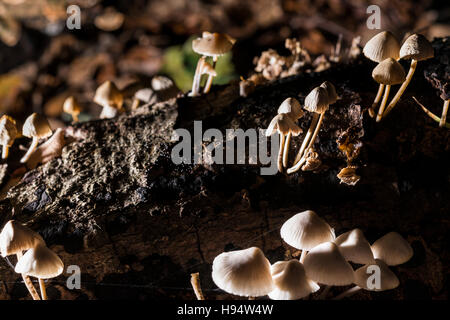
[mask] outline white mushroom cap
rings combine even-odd
[[[321,243],[335,240],[334,230],[321,218],[313,211],[308,210],[303,212],[302,212],[295,215],[286,221],[281,228],[280,233],[283,240],[292,247],[303,250],[309,250]]]
[[[413,255],[413,250],[409,243],[399,234],[396,232],[390,232],[385,235],[374,242],[371,247],[374,257],[377,259],[383,260],[387,265],[391,266],[395,266],[407,262]]]
[[[18,222],[14,220],[9,220],[5,225],[2,230],[0,234],[0,251],[2,256],[5,257],[11,255],[16,254],[34,247],[39,243],[45,244],[45,243],[41,236],[37,233]]]
[[[66,98],[63,104],[63,111],[69,114],[74,114],[78,115],[82,110],[82,108],[81,106],[75,98],[74,96],[68,96],[70,97]]]
[[[407,38],[400,49],[400,58],[405,59],[414,59],[419,61],[429,59],[434,57],[434,50],[431,44],[423,35],[419,34],[413,34]]]
[[[154,76],[151,81],[151,85],[153,90],[158,91],[170,89],[170,88],[174,87],[174,82],[169,78],[165,76]]]
[[[328,96],[327,90],[324,88],[319,86],[315,88],[306,96],[304,104],[304,108],[309,111],[321,114],[327,111],[329,107],[329,103],[330,99]]]
[[[369,243],[360,229],[354,229],[338,236],[334,242],[338,246],[340,251],[347,261],[351,261],[358,264],[367,264],[373,262],[374,260],[373,254]]]
[[[329,104],[332,104],[336,102],[338,98],[335,87],[334,86],[331,82],[327,81],[325,81],[319,86],[321,87],[325,89],[326,89],[329,100]]]
[[[52,131],[48,122],[45,117],[36,113],[31,114],[26,120],[23,125],[22,131],[23,135],[30,138],[34,138],[34,137],[43,139],[48,137],[52,135]]]
[[[282,113],[283,114],[279,114],[273,118],[268,127],[266,131],[266,136],[268,136],[272,135],[275,131],[276,130],[281,134],[285,135],[289,133],[291,133],[295,136],[299,135],[302,131],[302,129],[296,125],[289,115]]]
[[[56,277],[62,273],[64,268],[64,265],[60,258],[52,251],[43,244],[40,244],[35,247],[30,249],[21,257],[17,263],[15,268],[15,272],[42,279],[47,279]]]
[[[392,85],[399,84],[404,82],[406,78],[405,72],[402,66],[396,60],[392,58],[387,58],[389,59],[384,60],[377,65],[372,72],[372,76],[375,81],[382,84],[388,85]]]
[[[278,114],[286,114],[290,116],[293,121],[295,121],[302,117],[304,113],[302,109],[300,104],[297,99],[289,97],[282,102],[278,109]]]
[[[307,277],[319,283],[336,286],[348,285],[354,282],[354,272],[350,264],[344,258],[336,244],[329,242],[325,242],[313,248],[306,256],[303,264],[305,268]]]
[[[236,40],[226,34],[218,33],[203,32],[202,37],[192,40],[192,47],[194,52],[201,54],[205,56],[220,56],[230,51],[234,44]]]
[[[399,284],[399,279],[389,268],[382,260],[376,259],[373,263],[365,265],[355,271],[355,284],[360,287],[366,290],[375,291],[383,291],[392,289],[396,288]],[[368,270],[369,267],[374,265],[378,266],[380,271],[380,279],[379,288],[373,288],[371,282],[371,287],[368,286],[368,279],[374,274],[374,270]]]
[[[109,81],[106,81],[96,89],[94,98],[94,102],[104,107],[108,107],[118,109],[118,110],[122,109],[123,101],[123,95],[113,82]]]
[[[313,281],[307,278],[304,267],[298,260],[293,259],[289,261],[279,261],[271,266],[271,272],[275,287],[273,291],[268,294],[269,298],[273,300],[295,300],[300,299],[310,294],[319,290],[320,286]]]
[[[214,259],[212,269],[212,277],[215,284],[223,290],[229,293],[241,296],[250,296],[254,297],[266,295],[273,290],[273,283],[270,270],[270,263],[259,248],[255,247],[229,252],[225,252],[219,255]]]
[[[370,39],[363,48],[363,52],[365,56],[369,59],[378,63],[388,58],[398,59],[399,55],[400,45],[398,41],[392,33],[388,31],[384,31],[379,33]]]

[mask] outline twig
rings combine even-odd
[[[430,111],[424,106],[413,96],[414,97],[412,97],[415,101],[422,109],[427,115],[435,121],[439,123],[441,119],[436,115]],[[444,127],[449,128],[450,130],[450,123],[446,122],[445,121]]]

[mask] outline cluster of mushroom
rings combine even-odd
[[[325,298],[331,286],[345,286],[354,284],[355,286],[334,298],[341,299],[350,295],[361,289],[372,291],[382,291],[396,288],[399,284],[399,279],[387,266],[395,266],[406,262],[412,257],[413,251],[408,242],[397,233],[391,232],[385,235],[370,245],[359,228],[342,234],[336,238],[334,231],[328,224],[313,211],[308,210],[295,215],[285,222],[281,229],[281,236],[286,243],[302,252],[299,260],[279,261],[272,265],[259,248],[253,247],[247,249],[221,253],[214,259],[212,269],[212,278],[216,285],[223,290],[234,295],[250,297],[268,296],[275,300],[294,300],[304,298],[320,289],[319,283],[327,286],[317,298],[321,299]],[[379,268],[379,279],[373,283],[369,279],[375,266]],[[354,270],[350,262],[356,265],[363,265]]]
[[[369,111],[370,117],[375,117],[375,110],[383,95],[383,97],[377,113],[376,120],[378,122],[390,112],[395,106],[406,89],[410,82],[416,69],[418,61],[429,59],[434,57],[434,51],[430,42],[422,34],[413,34],[406,39],[401,47],[398,41],[393,34],[388,31],[383,31],[376,35],[367,42],[363,49],[364,55],[369,59],[378,63],[372,72],[372,76],[375,81],[379,83],[379,89],[372,105]],[[398,61],[400,59],[411,59],[411,64],[407,75],[405,75],[405,71]],[[388,105],[387,106],[391,85],[402,84]],[[444,105],[443,116],[447,113],[448,103]]]
[[[324,116],[330,105],[336,102],[338,98],[334,85],[326,80],[319,86],[315,88],[306,96],[304,109],[313,113],[311,124],[303,140],[297,155],[293,166],[287,169],[288,175],[297,171],[301,168],[303,171],[315,169],[320,163],[318,156],[313,147],[315,141],[318,135]],[[278,113],[271,121],[266,131],[266,135],[270,136],[277,132],[280,134],[280,144],[278,158],[278,168],[281,173],[288,165],[288,157],[290,140],[292,135],[297,136],[302,132],[301,128],[297,126],[296,121],[304,115],[304,113],[299,102],[294,98],[288,98],[282,102],[278,109]]]
[[[208,93],[211,89],[213,78],[218,75],[214,68],[219,57],[229,52],[232,48],[236,40],[228,35],[223,33],[211,33],[206,31],[202,33],[202,37],[193,40],[192,45],[193,51],[201,55],[202,55],[198,61],[193,81],[192,90],[189,95],[194,97],[200,95],[201,87],[201,81],[203,74],[208,76],[203,92],[204,93]],[[207,60],[208,56],[212,58],[212,65]]]
[[[39,234],[28,228],[15,220],[10,220],[4,226],[0,234],[0,251],[3,258],[8,259],[7,256],[16,255],[17,259],[16,265],[14,269],[16,273],[20,273],[29,292],[34,300],[47,300],[46,288],[44,280],[59,276],[63,271],[64,265],[60,258],[46,246],[45,242]],[[29,277],[36,277],[39,281],[41,297],[40,297]],[[22,251],[26,251],[24,255]]]
[[[9,153],[9,149],[13,144],[15,139],[22,135],[27,137],[32,138],[32,142],[27,152],[20,160],[21,163],[26,163],[37,147],[39,143],[40,139],[45,139],[52,136],[52,130],[46,118],[38,113],[34,113],[28,117],[24,123],[22,128],[22,132],[19,131],[17,127],[16,122],[13,118],[7,115],[3,115],[0,119],[0,143],[2,146],[2,158],[6,159]]]

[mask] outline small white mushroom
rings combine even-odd
[[[123,111],[123,95],[113,82],[107,81],[100,85],[96,90],[94,98],[94,102],[102,106],[103,107],[102,111],[100,115],[100,119],[107,119],[116,117],[119,113]]]
[[[374,242],[371,247],[374,257],[377,259],[383,260],[387,265],[391,266],[395,266],[407,262],[413,255],[413,250],[409,243],[399,234],[396,232],[390,232],[385,235]]]
[[[23,163],[27,162],[29,158],[33,152],[36,148],[39,142],[39,139],[43,139],[48,137],[52,135],[52,131],[48,122],[45,117],[36,113],[34,113],[28,117],[25,122],[23,126],[22,131],[23,135],[27,137],[32,138],[32,142],[26,154],[22,158],[19,162]]]
[[[306,253],[314,247],[321,243],[335,240],[335,234],[333,229],[321,218],[313,211],[307,210],[293,216],[282,225],[280,232],[282,239],[289,245],[302,251],[300,262],[303,262],[306,256]]]
[[[293,259],[289,261],[281,261],[277,262],[271,266],[271,272],[274,283],[275,289],[268,294],[269,298],[273,300],[295,300],[303,298],[320,289],[319,285],[313,281],[307,278],[303,265],[297,260]]]
[[[9,148],[13,145],[14,141],[18,135],[18,129],[17,131],[16,121],[11,117],[7,115],[3,115],[0,119],[0,143],[2,146],[2,159],[7,159],[9,152]]]
[[[372,263],[374,259],[370,244],[366,239],[364,235],[360,229],[354,229],[338,236],[334,242],[338,246],[340,251],[347,261],[350,261],[359,264],[365,264]]]
[[[214,282],[218,287],[227,292],[235,295],[251,297],[257,297],[266,295],[273,290],[273,283],[270,270],[270,263],[259,248],[252,247],[247,249],[221,253],[214,259],[212,269],[212,277]]]
[[[25,274],[39,279],[40,288],[42,300],[47,300],[45,284],[44,279],[48,279],[56,277],[62,273],[64,268],[64,265],[60,258],[52,251],[43,244],[40,244],[28,250],[18,261],[15,268],[15,272]]]

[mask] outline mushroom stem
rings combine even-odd
[[[192,273],[191,276],[191,284],[193,288],[195,294],[197,298],[197,300],[205,300],[205,299],[202,292],[201,285],[200,287],[199,273]]]
[[[32,142],[26,154],[21,158],[20,162],[22,163],[26,163],[33,152],[36,148],[38,144],[39,140],[39,138],[37,137],[33,137]]]
[[[281,133],[280,134],[280,141],[279,145],[278,160],[277,164],[278,166],[278,170],[281,172],[283,172],[283,152],[285,139],[285,135]]]
[[[203,93],[208,93],[210,90],[212,85],[213,77],[212,75],[209,75],[206,83],[205,86]],[[217,60],[218,60],[217,56],[214,56],[213,58],[213,62],[212,67],[215,68]]]
[[[381,103],[380,107],[378,111],[378,114],[376,118],[376,122],[377,122],[381,121],[386,104],[388,99],[391,86],[392,85],[386,85],[386,86],[383,99]]]
[[[8,157],[9,151],[9,146],[5,144],[2,147],[2,159],[6,159]]]
[[[76,114],[72,114],[72,118],[74,122],[78,122],[79,121],[78,114],[74,113]]]
[[[310,140],[308,146],[303,150],[305,151],[312,147],[314,143],[320,129],[322,121],[323,121],[324,113],[320,114],[321,115],[315,114],[315,115],[319,116],[319,118],[313,134]],[[290,174],[298,171],[305,162],[306,160],[304,154],[303,154],[302,158],[292,167],[287,170],[287,173]],[[307,137],[306,135],[304,142],[308,136],[309,130],[308,129]]]
[[[405,80],[402,84],[393,98],[386,109],[385,113],[381,116],[385,117],[394,107],[406,89],[410,82],[416,69],[417,65],[417,60],[413,59],[412,58],[410,68],[407,75]]]
[[[284,146],[283,155],[283,167],[287,168],[288,159],[289,147],[292,134],[293,133],[289,132],[286,137]]]
[[[301,160],[306,147],[309,141],[310,137],[313,132],[313,131],[316,126],[317,122],[319,118],[319,114],[314,113],[310,126],[306,135],[303,141],[300,149],[296,157],[295,162],[296,163],[297,163]]]
[[[447,115],[449,104],[450,99],[448,99],[444,101],[443,109],[439,125],[440,127],[444,127],[446,122]]]
[[[316,299],[317,300],[324,300],[328,295],[329,291],[330,291],[332,286],[328,285],[326,285],[324,289],[321,293]]]
[[[306,250],[302,250],[301,255],[299,260],[301,264],[302,262],[302,265],[306,256],[307,252]]]
[[[375,109],[377,105],[380,101],[384,90],[385,86],[384,84],[379,84],[379,88],[376,96],[372,105],[369,109],[369,114],[371,118],[375,117]]]
[[[43,279],[39,278],[40,291],[41,293],[42,300],[49,300],[47,299],[46,288],[45,283]]]
[[[194,97],[199,95],[200,82],[201,76],[201,71],[204,61],[204,57],[201,57],[198,61],[196,68],[195,74],[194,75],[192,87],[192,91],[190,94],[190,96],[194,96]]]
[[[289,174],[297,172],[303,165],[306,161],[306,157],[302,157],[299,162],[298,162],[292,167],[287,170],[287,174]]]
[[[362,289],[360,288],[362,287],[356,286],[353,287],[345,291],[332,299],[333,300],[340,300],[346,297],[348,297],[352,295]]]
[[[313,136],[312,136],[308,145],[306,149],[305,148],[305,152],[310,149],[313,145],[320,129],[324,117],[324,113],[320,114],[319,120],[315,129],[314,132]],[[303,156],[304,157],[305,153]]]
[[[25,274],[21,274],[25,285],[33,299],[34,300],[40,300],[39,294],[37,292],[35,288],[32,283],[31,279]],[[18,260],[22,257],[22,253],[21,252],[16,254]]]
[[[413,96],[413,98],[415,101],[429,117],[433,119],[434,121],[439,122],[440,122],[441,119],[436,115],[430,111],[424,106]],[[445,122],[444,127],[445,127],[450,129],[450,123]]]

